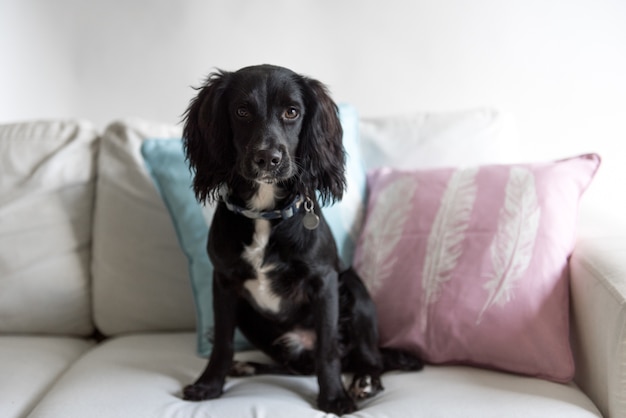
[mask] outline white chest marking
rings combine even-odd
[[[267,277],[267,274],[274,266],[264,266],[263,262],[265,251],[269,238],[271,227],[268,220],[255,220],[255,232],[253,238],[252,243],[244,248],[243,257],[252,267],[256,273],[256,277],[245,281],[244,286],[248,291],[258,306],[263,309],[275,313],[279,313],[281,300],[271,289],[270,281]]]
[[[274,185],[265,183],[259,183],[259,189],[253,197],[248,203],[249,209],[256,210],[264,210],[273,209],[276,197],[276,189]]]

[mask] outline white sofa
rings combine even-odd
[[[139,148],[145,138],[180,138],[181,128],[132,119],[113,123],[101,134],[85,121],[64,120],[22,123],[0,126],[0,417],[87,417],[321,417],[326,415],[314,408],[317,389],[315,377],[261,376],[229,379],[222,399],[192,404],[181,399],[181,388],[195,379],[206,361],[196,354],[195,311],[186,258],[180,248],[169,215],[143,163]],[[604,229],[602,215],[585,216],[571,261],[571,295],[572,343],[576,366],[576,380],[566,384],[463,365],[429,365],[417,373],[391,373],[384,376],[385,392],[362,403],[353,417],[626,417],[626,233],[612,225]],[[421,165],[445,165],[508,162],[516,157],[516,143],[505,131],[502,116],[490,110],[478,110],[459,113],[361,121],[360,127],[365,147],[368,141],[385,141],[390,132],[404,132],[418,142],[422,152],[414,158]],[[256,351],[237,352],[239,358],[260,357]],[[377,158],[365,152],[366,161]]]

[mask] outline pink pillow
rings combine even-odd
[[[571,380],[575,371],[569,341],[569,297],[568,262],[575,240],[579,199],[593,177],[600,163],[599,156],[592,154],[551,163],[526,165],[497,165],[463,169],[437,169],[418,171],[402,171],[386,168],[375,170],[368,175],[369,197],[366,221],[355,252],[354,265],[366,283],[378,307],[381,346],[406,349],[415,352],[431,363],[461,363],[525,374],[562,382]]]

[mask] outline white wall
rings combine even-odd
[[[73,23],[64,11],[53,6],[54,2],[36,1],[0,0],[0,122],[29,118],[67,116],[75,111],[77,102],[80,98],[76,96],[75,71],[76,56],[72,40],[74,34]]]
[[[337,101],[351,102],[366,116],[425,110],[449,110],[480,106],[496,106],[514,114],[522,137],[534,157],[559,157],[579,152],[598,151],[605,157],[600,183],[609,184],[604,178],[626,180],[626,2],[622,0],[277,0],[100,0],[0,0],[0,121],[41,117],[84,117],[103,127],[112,119],[131,115],[176,123],[194,92],[189,86],[196,85],[215,67],[231,70],[246,65],[268,62],[287,66],[328,83]],[[626,205],[609,187],[604,187],[604,195]]]

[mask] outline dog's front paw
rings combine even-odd
[[[217,386],[197,383],[195,383],[185,387],[183,390],[183,399],[190,401],[201,401],[210,399],[214,399],[220,397],[222,393],[222,388]]]
[[[351,413],[356,411],[357,409],[356,405],[352,399],[344,393],[342,396],[332,399],[318,399],[318,408],[323,411],[330,413],[333,413],[340,416],[346,414]]]

